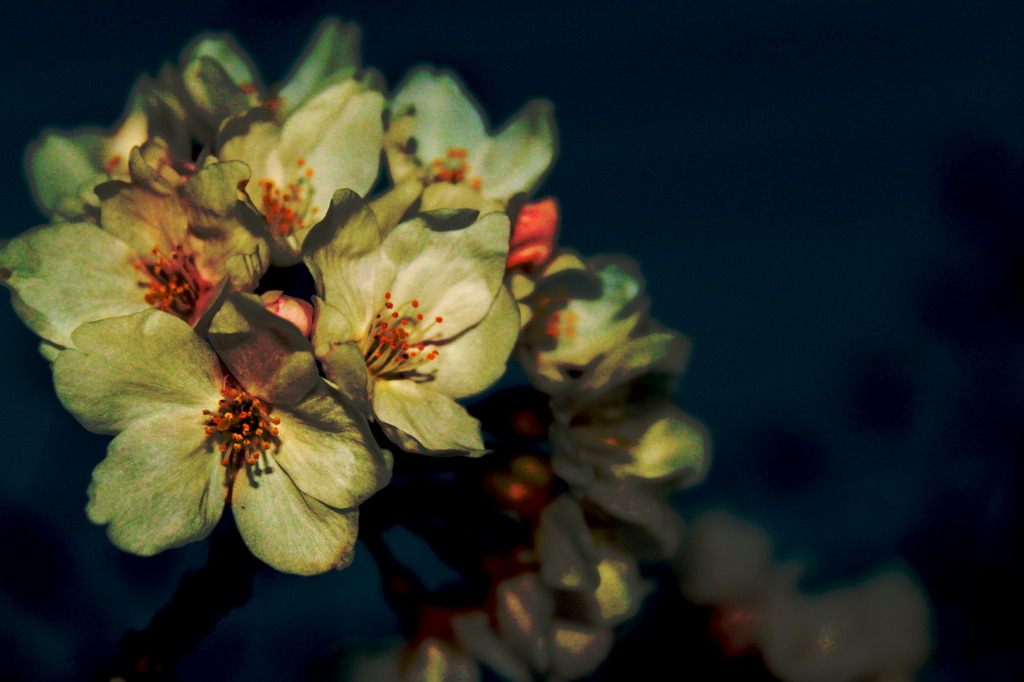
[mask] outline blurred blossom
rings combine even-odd
[[[818,594],[806,594],[797,587],[804,568],[796,562],[778,563],[773,559],[771,541],[759,527],[720,511],[706,513],[693,521],[678,563],[684,594],[696,603],[715,606],[714,631],[725,651],[737,655],[756,648],[770,671],[785,682],[884,680],[912,680],[931,654],[930,611],[928,600],[914,578],[905,569],[891,569],[854,584]]]

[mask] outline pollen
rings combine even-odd
[[[169,254],[164,254],[159,247],[153,246],[148,257],[141,258],[135,265],[136,269],[145,274],[148,281],[141,282],[140,286],[147,289],[143,296],[146,303],[154,308],[171,313],[186,321],[190,321],[198,311],[200,301],[212,288],[212,284],[203,278],[195,265],[195,256],[180,246],[175,247]]]
[[[422,305],[418,298],[399,304],[393,300],[391,292],[385,292],[379,312],[371,323],[361,344],[368,370],[378,379],[409,379],[415,381],[428,381],[430,375],[422,370],[424,365],[439,356],[440,351],[436,346],[440,344],[442,337],[438,326],[444,321],[441,316],[434,317],[432,322],[424,324],[424,314],[415,311]]]
[[[221,465],[237,470],[245,465],[255,466],[268,449],[278,447],[280,442],[278,425],[281,419],[269,416],[274,407],[265,401],[244,391],[234,378],[229,376],[221,393],[216,410],[202,410],[206,418],[204,432],[222,455]]]
[[[474,189],[478,191],[483,187],[479,177],[470,177],[470,165],[467,160],[468,154],[467,150],[463,148],[448,148],[445,157],[434,159],[431,164],[431,182],[436,183],[446,182],[453,184],[467,183]]]

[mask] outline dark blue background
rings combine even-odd
[[[232,30],[272,81],[283,76],[322,15],[335,13],[363,24],[363,59],[395,84],[409,67],[424,61],[454,67],[499,124],[533,96],[553,100],[559,127],[560,158],[541,190],[562,203],[562,242],[587,254],[622,250],[642,262],[657,317],[694,338],[694,352],[680,402],[709,425],[716,442],[713,470],[706,484],[679,497],[686,514],[722,504],[761,522],[776,538],[780,555],[809,558],[808,587],[823,588],[866,575],[901,557],[920,574],[936,606],[939,652],[925,680],[1016,679],[1023,666],[1008,653],[1021,637],[1022,342],[1024,333],[1024,3],[992,0],[722,2],[320,3],[52,3],[1,10],[0,45],[5,75],[0,163],[5,239],[41,222],[22,175],[22,150],[46,126],[111,125],[119,116],[132,83],[140,71],[154,72],[203,29]],[[114,656],[121,631],[142,627],[170,595],[183,571],[203,563],[203,544],[143,560],[117,551],[83,514],[90,469],[103,457],[107,439],[85,433],[59,405],[33,338],[6,305],[0,307],[0,373],[4,394],[0,424],[0,630],[2,679],[74,680]],[[309,579],[261,573],[251,602],[234,613],[179,667],[182,679],[295,679],[305,661],[345,635],[390,633],[397,625],[374,595],[375,566],[364,551],[348,571]]]

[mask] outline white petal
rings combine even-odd
[[[554,643],[551,656],[551,673],[561,679],[576,679],[590,674],[604,661],[611,649],[614,640],[612,630],[559,620],[555,622]]]
[[[461,398],[477,394],[488,388],[504,374],[508,357],[518,337],[519,327],[519,308],[512,295],[502,286],[488,313],[481,322],[445,345],[429,366],[436,371],[431,389],[454,398]]]
[[[126,551],[145,556],[203,538],[213,529],[222,513],[226,490],[220,456],[208,442],[199,411],[165,408],[142,420],[134,422],[110,444],[106,459],[95,468],[89,491],[88,516],[96,524],[109,524],[108,535],[113,543]]]
[[[487,614],[479,611],[455,616],[451,619],[451,627],[459,645],[471,655],[511,682],[531,682],[535,679],[529,668],[492,629]]]
[[[32,145],[27,152],[27,167],[34,198],[44,213],[50,214],[56,210],[62,197],[72,194],[83,184],[102,171],[105,140],[101,131],[96,129],[65,134],[60,132],[45,132],[41,139]]]
[[[471,172],[476,172],[481,179],[481,190],[489,197],[508,198],[518,193],[531,191],[551,166],[555,156],[554,123],[551,104],[543,100],[535,100],[527,105],[486,147],[486,151],[479,157],[470,161]]]
[[[321,22],[314,36],[293,68],[292,72],[285,80],[286,85],[280,90],[279,98],[283,100],[281,107],[283,115],[287,116],[330,83],[346,80],[352,77],[359,68],[359,30],[357,24],[342,24],[334,17],[329,17]]]
[[[274,458],[300,491],[332,507],[341,508],[355,507],[385,485],[390,478],[391,454],[379,449],[363,415],[348,406],[321,382],[321,387],[299,405],[273,411],[281,420],[279,428],[280,449],[274,452]]]
[[[319,374],[310,343],[292,323],[266,310],[256,295],[237,293],[230,296],[213,319],[210,330],[210,340],[219,355],[247,392],[265,399],[274,404],[294,405],[304,398],[319,382]]]
[[[202,409],[216,409],[222,378],[215,354],[186,323],[169,314],[154,309],[128,316],[112,318],[83,325],[73,335],[75,349],[63,350],[53,365],[55,386],[62,403],[89,430],[101,433],[114,433],[126,429],[132,423],[176,406],[192,409],[201,422]]]
[[[423,313],[428,320],[439,315],[444,321],[438,328],[442,338],[451,338],[480,321],[489,309],[501,285],[508,251],[509,221],[505,214],[493,213],[478,218],[473,224],[461,229],[431,229],[429,218],[423,217],[400,224],[384,240],[383,248],[389,269],[378,274],[379,305],[383,304],[383,290],[391,292],[394,300],[400,303],[419,299]]]
[[[237,525],[244,540],[255,556],[280,571],[304,575],[321,573],[334,568],[341,569],[351,563],[358,529],[358,510],[332,508],[302,493],[285,471],[268,457],[261,472],[250,477],[249,470],[238,471],[232,490],[232,506]]]
[[[499,584],[497,592],[497,619],[500,632],[509,643],[530,665],[535,670],[546,671],[550,662],[550,635],[555,604],[552,593],[542,585],[537,575],[532,573],[524,573]]]
[[[439,72],[429,68],[422,68],[414,72],[396,93],[391,108],[392,112],[402,113],[411,106],[415,108],[417,155],[423,164],[428,165],[436,158],[443,158],[449,148],[473,150],[486,140],[485,125],[478,106],[472,101],[454,75],[444,71]]]
[[[284,124],[278,153],[285,168],[293,167],[289,162],[293,159],[306,158],[306,167],[312,169],[312,205],[319,208],[317,219],[325,213],[334,190],[345,188],[351,189],[361,196],[366,195],[378,177],[383,131],[382,115],[383,99],[379,93],[367,90],[360,91],[362,87],[352,80],[327,88],[294,113]]]
[[[134,267],[137,256],[127,245],[95,226],[87,223],[57,223],[33,229],[13,239],[0,253],[0,282],[11,288],[16,298],[15,309],[33,331],[52,343],[63,346],[71,346],[71,334],[80,324],[148,309],[149,305],[143,300],[145,289],[140,283],[141,277]]]
[[[409,380],[377,381],[373,402],[373,409],[388,437],[408,451],[426,454],[464,454],[472,456],[483,455],[484,451],[479,422],[468,414],[463,407],[448,398]]]
[[[561,494],[542,511],[539,529],[539,554],[541,558],[541,577],[547,585],[574,592],[591,592],[598,586],[600,579],[597,568],[598,557],[580,506],[569,494]]]
[[[381,302],[373,301],[378,289],[377,280],[381,255],[380,247],[382,238],[375,214],[359,196],[350,190],[338,190],[332,200],[331,207],[323,220],[309,232],[304,243],[305,261],[314,279],[318,294],[329,304],[341,311],[353,324],[353,330],[360,335],[364,333]],[[324,341],[335,342],[355,340],[357,336],[346,338],[331,338]]]

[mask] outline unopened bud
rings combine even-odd
[[[264,292],[261,296],[261,300],[265,308],[276,315],[292,323],[300,330],[302,334],[308,336],[312,326],[313,316],[313,309],[311,304],[304,300],[285,295],[278,290]]]

